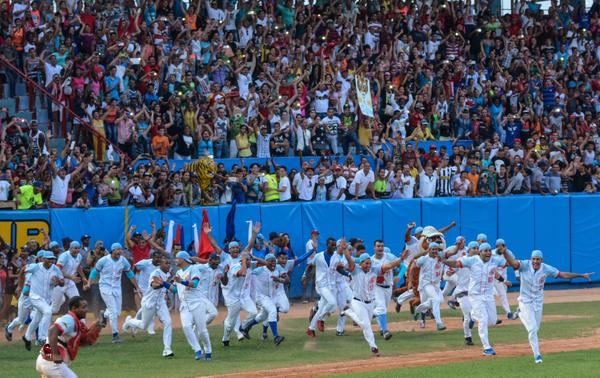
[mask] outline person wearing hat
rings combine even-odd
[[[428,246],[427,255],[419,257],[416,261],[416,266],[420,268],[418,289],[422,303],[415,309],[415,321],[420,314],[425,314],[431,309],[437,326],[437,330],[441,331],[446,329],[441,317],[440,308],[443,298],[440,288],[440,284],[443,266],[440,262],[440,258],[445,255],[442,251],[442,245],[435,242],[430,242]]]
[[[206,323],[206,310],[201,289],[199,285],[201,273],[198,268],[198,265],[194,265],[190,255],[185,251],[181,251],[176,254],[175,262],[178,269],[174,278],[176,291],[178,295],[180,303],[179,309],[182,327],[187,340],[194,352],[196,361],[202,359],[211,360],[212,356],[212,350],[211,343]],[[202,348],[199,342],[198,337],[204,348],[204,357]]]
[[[376,316],[380,331],[386,341],[392,337],[392,333],[388,330],[387,313],[387,308],[392,296],[393,276],[393,271],[387,270],[384,274],[378,275],[375,290],[375,302],[374,315]],[[384,246],[384,242],[381,240],[376,240],[374,243],[374,254],[372,258],[372,265],[374,269],[379,270],[384,265],[392,261],[396,260],[396,256],[392,254],[390,249]]]
[[[535,363],[542,363],[542,357],[539,350],[537,333],[541,324],[544,295],[544,286],[546,277],[567,279],[582,278],[591,281],[590,276],[596,273],[576,273],[560,271],[554,267],[544,263],[543,251],[537,250],[532,251],[530,260],[517,260],[506,250],[502,250],[501,253],[506,260],[507,264],[520,273],[520,289],[518,298],[520,314],[520,319],[527,331],[530,345],[534,356]]]
[[[510,308],[507,293],[507,288],[513,286],[509,280],[508,282],[507,271],[507,266],[505,265],[497,270],[496,275],[496,279],[494,279],[494,296],[500,298],[500,303],[507,315],[508,320],[513,320],[513,314]],[[505,240],[500,238],[496,240],[496,248],[492,251],[494,255],[503,255],[507,253],[514,257],[514,255],[506,246]]]
[[[61,269],[62,272],[65,279],[65,285],[54,287],[52,294],[52,310],[53,314],[57,314],[65,300],[65,294],[70,299],[80,295],[76,285],[83,280],[84,284],[87,284],[87,279],[83,271],[82,262],[82,256],[80,252],[81,247],[80,243],[76,241],[71,241],[69,250],[67,250],[59,255],[56,266]]]
[[[408,273],[409,267],[414,258],[419,252],[419,241],[422,235],[423,227],[416,227],[416,222],[412,222],[407,225],[405,233],[405,250],[402,252],[401,257],[403,259],[403,263],[400,268],[397,276],[397,280],[404,283],[398,288],[394,290],[396,298],[396,312],[400,312],[401,307],[405,301],[414,298],[413,290],[409,290],[409,284],[407,275]],[[414,236],[412,235],[414,229]]]
[[[43,183],[39,181],[35,181],[30,185],[22,185],[15,190],[15,193],[17,209],[22,210],[33,209],[39,209],[43,207],[43,201],[42,194],[44,187]]]
[[[376,293],[374,284],[377,280],[377,276],[382,275],[398,267],[401,263],[401,258],[396,259],[377,266],[372,265],[372,258],[366,253],[362,253],[356,260],[351,256],[350,251],[346,248],[342,248],[348,263],[347,269],[352,279],[351,281],[352,297],[348,308],[342,311],[342,315],[348,315],[362,329],[364,337],[375,356],[379,356],[379,351],[377,347],[372,329],[371,322],[374,310]]]
[[[274,254],[269,253],[265,257],[266,265],[253,269],[251,274],[256,292],[256,302],[259,306],[260,310],[256,316],[252,318],[247,318],[240,330],[245,337],[249,339],[249,332],[253,326],[267,320],[274,338],[274,344],[278,346],[285,338],[278,333],[278,312],[276,304],[276,299],[277,287],[289,281],[289,277],[286,275],[280,276],[284,272],[278,267],[276,258]]]
[[[208,263],[204,264],[208,269],[205,269],[205,274],[199,278],[201,278],[200,285],[204,298],[207,315],[206,322],[208,326],[218,315],[219,289],[220,286],[227,286],[228,282],[227,273],[229,269],[229,265],[222,265],[220,257],[217,253],[211,253],[208,259]]]
[[[150,286],[150,275],[160,266],[161,258],[163,255],[161,251],[156,250],[152,252],[149,259],[143,259],[133,264],[134,271],[136,272],[136,278],[141,290],[142,301],[145,294]],[[152,320],[146,329],[149,334],[154,334],[154,323]],[[142,315],[142,308],[141,305],[134,319],[141,319]]]
[[[54,263],[56,259],[55,255],[50,251],[44,251],[41,261],[27,266],[25,272],[28,276],[29,288],[29,296],[33,314],[33,318],[27,329],[26,333],[22,338],[25,344],[26,350],[31,350],[31,344],[33,332],[37,330],[38,334],[37,339],[45,343],[47,339],[47,332],[50,325],[52,314],[52,309],[50,304],[53,286],[64,286],[64,278],[61,271]]]
[[[122,307],[122,298],[121,275],[124,273],[136,289],[136,294],[140,296],[140,288],[136,280],[129,261],[122,256],[123,246],[118,242],[111,244],[110,253],[99,259],[90,274],[88,282],[84,286],[84,290],[88,290],[92,284],[99,283],[99,288],[102,299],[106,306],[106,310],[101,312],[102,324],[105,325],[109,319],[110,321],[113,343],[121,343],[122,341],[119,336],[118,324],[118,320]]]
[[[465,345],[471,346],[474,345],[472,339],[472,329],[474,325],[474,321],[472,317],[472,305],[468,294],[470,275],[468,269],[463,268],[455,269],[456,282],[456,286],[454,290],[454,295],[459,306],[463,314],[463,330],[465,341]],[[479,253],[479,244],[475,241],[470,241],[466,249],[467,253],[462,256],[458,256],[458,258],[465,256],[473,256]]]
[[[123,326],[123,332],[132,331],[136,329],[145,329],[149,330],[154,320],[154,316],[157,316],[163,324],[163,340],[164,348],[162,354],[163,357],[172,357],[174,354],[171,348],[172,334],[172,323],[169,310],[165,298],[168,290],[174,290],[175,286],[168,282],[170,275],[170,262],[168,257],[160,253],[153,254],[152,264],[153,270],[146,278],[148,283],[143,292],[142,304],[139,312],[141,316],[134,318],[127,316]]]
[[[449,260],[444,257],[441,258],[442,263],[453,268],[464,268],[469,269],[469,276],[470,282],[468,291],[470,300],[473,308],[472,313],[473,317],[478,323],[478,333],[483,346],[483,355],[490,356],[497,354],[488,341],[488,327],[501,323],[501,321],[497,321],[496,306],[493,293],[493,282],[496,270],[506,264],[505,258],[497,255],[492,255],[492,249],[489,243],[484,242],[479,245],[479,255],[462,257],[456,260]],[[480,237],[486,235],[480,234],[477,238],[481,241]]]
[[[442,292],[443,298],[450,295],[450,298],[448,302],[448,306],[455,310],[458,304],[453,293],[457,285],[457,277],[454,270],[451,268],[445,267],[444,269],[443,278],[445,282],[444,288]],[[467,255],[467,250],[465,244],[465,238],[462,236],[457,236],[455,244],[447,248],[444,252],[446,258],[454,260],[463,256]]]
[[[311,251],[312,253],[307,260],[307,264],[305,269],[302,275],[301,281],[303,288],[302,303],[312,302],[315,295],[314,282],[315,278],[313,261],[314,257],[318,250],[319,241],[318,240],[320,233],[317,229],[313,229],[310,234],[310,238],[305,245],[305,252]]]

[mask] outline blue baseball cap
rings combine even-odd
[[[336,242],[336,246],[340,246],[342,242],[342,239],[338,239]]]
[[[541,250],[534,250],[533,252],[532,250],[531,258],[532,258],[536,257],[544,259],[543,258],[543,254]]]
[[[479,244],[475,241],[472,241],[468,243],[468,248],[470,249],[475,248],[479,248]]]
[[[111,252],[117,249],[123,249],[122,245],[120,243],[116,242],[111,245]]]
[[[464,240],[466,239],[462,236],[457,236],[455,240],[456,243],[458,243],[462,240]]]
[[[230,249],[235,247],[239,247],[239,243],[236,241],[231,241],[230,243],[229,241],[228,248]]]
[[[362,253],[359,257],[355,259],[356,263],[360,264],[368,259],[370,259],[371,258],[369,254],[367,253]]]
[[[266,261],[271,260],[276,260],[276,258],[274,254],[270,253],[266,255],[265,258]]]
[[[70,244],[70,248],[81,248],[81,246],[79,242],[77,241],[72,241]]]
[[[176,258],[182,259],[183,260],[191,264],[192,264],[192,262],[189,253],[185,251],[181,251],[176,254]]]
[[[417,227],[416,227],[414,231],[415,236],[417,234],[419,234],[423,232],[423,227],[419,227],[421,226]]]
[[[487,243],[482,243],[479,247],[480,250],[490,250],[492,249],[490,244],[486,242]]]
[[[476,239],[477,241],[482,240],[485,242],[487,242],[487,235],[483,233],[481,233],[477,235]]]
[[[39,250],[36,255],[36,258],[43,258],[45,253],[45,251],[43,250]]]
[[[49,244],[49,248],[51,249],[57,247],[59,247],[60,246],[58,242],[54,241],[51,241]]]
[[[503,240],[505,239],[500,238],[496,240],[496,246],[501,245],[506,245],[505,241]]]
[[[441,249],[441,245],[435,242],[431,242],[430,244],[429,242],[429,249],[437,248]]]
[[[258,235],[257,233],[256,240],[264,240],[264,236],[260,233]]]
[[[44,258],[47,259],[56,259],[56,257],[53,252],[49,251],[44,251]]]

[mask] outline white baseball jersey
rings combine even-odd
[[[144,259],[137,262],[134,266],[139,272],[137,280],[140,287],[145,296],[147,290],[150,285],[150,275],[158,268],[152,263],[152,259]]]
[[[520,284],[520,294],[518,298],[519,301],[525,303],[535,303],[540,305],[543,303],[544,295],[544,285],[547,276],[554,278],[558,278],[560,274],[559,270],[554,267],[544,263],[543,262],[537,271],[533,269],[533,264],[531,264],[530,260],[519,260]]]
[[[451,256],[447,259],[451,261],[456,260],[461,257],[466,256],[468,251],[466,247],[463,247],[463,248],[457,251],[457,253]],[[444,250],[444,254],[452,251],[456,246],[457,245],[452,245]],[[444,266],[444,272],[452,271],[456,271],[451,267],[447,266]]]
[[[346,270],[348,267],[348,262],[345,256],[336,252],[333,255],[330,262],[330,265],[332,277],[332,282],[334,282],[336,286],[341,285],[346,285],[349,281],[349,277],[342,275],[337,272],[337,266],[341,264]]]
[[[470,271],[470,279],[468,292],[470,296],[477,295],[481,295],[491,297],[493,296],[493,284],[495,275],[497,268],[506,264],[506,260],[504,258],[497,256],[492,256],[488,262],[484,262],[479,256],[464,256],[457,260],[460,268],[468,268]]]
[[[100,273],[99,288],[104,291],[121,291],[121,276],[123,272],[128,272],[131,267],[130,263],[121,255],[117,260],[113,259],[111,255],[106,255],[98,260],[94,268]]]
[[[380,273],[380,269],[371,267],[370,271],[366,272],[358,265],[356,265],[354,271],[350,272],[352,279],[350,283],[354,297],[359,300],[365,302],[373,302],[375,299],[375,289],[378,273]]]
[[[78,253],[74,258],[69,250],[65,252],[61,253],[57,261],[57,266],[69,275],[76,275],[79,267],[82,261],[82,256]],[[69,280],[68,282],[74,283],[73,281]]]
[[[419,277],[419,288],[422,288],[430,284],[439,287],[441,281],[441,277],[443,269],[443,264],[436,258],[431,257],[428,255],[419,257],[416,261],[416,265],[420,268]]]
[[[241,269],[241,261],[233,264],[228,271],[228,285],[223,288],[223,294],[227,307],[239,301],[243,297],[250,296],[252,281],[252,269],[248,267],[244,276],[238,276],[238,273]]]
[[[151,287],[150,283],[154,277],[158,277],[165,282],[169,279],[171,273],[165,273],[159,268],[155,268],[148,276],[147,288],[144,292],[143,297],[141,302],[143,306],[148,307],[160,307],[165,301],[165,294],[167,289],[163,287],[155,289]]]
[[[315,280],[316,288],[334,288],[336,283],[334,273],[337,274],[336,268],[331,262],[334,258],[335,254],[334,252],[328,265],[325,255],[326,252],[321,252],[316,254],[313,263],[315,267]]]
[[[381,259],[379,259],[374,255],[371,257],[372,265],[375,270],[380,272],[382,271],[381,267],[385,264],[389,263],[397,259],[397,257],[390,253],[384,253]],[[377,278],[377,284],[384,286],[393,286],[393,270],[389,270],[384,273],[380,274]]]
[[[29,297],[32,299],[41,299],[49,303],[51,299],[52,290],[54,286],[53,279],[63,279],[63,275],[60,269],[54,264],[47,269],[42,265],[45,263],[39,262],[40,263],[29,264],[26,268],[26,274],[29,274],[29,282],[30,288]]]
[[[456,268],[458,269],[454,269],[456,277],[457,277],[457,285],[454,291],[455,295],[456,294],[464,292],[468,292],[470,279],[470,273],[469,269],[465,268]]]
[[[205,264],[196,264],[197,268],[200,274],[199,276],[200,280],[199,285],[203,296],[217,306],[218,302],[219,284],[221,279],[223,276],[223,268],[219,265],[214,269],[207,263]]]
[[[413,260],[414,256],[418,254],[420,250],[419,245],[419,240],[413,236],[411,236],[411,240],[407,243],[406,244],[407,255],[403,261],[404,265],[408,267],[411,261]]]
[[[191,311],[203,303],[203,296],[199,284],[194,288],[190,286],[186,286],[180,283],[175,282],[177,289],[177,293],[180,300],[180,311],[184,310]],[[196,279],[200,282],[200,273],[198,270],[197,265],[190,265],[184,269],[180,269],[176,272],[176,276],[180,277],[182,281],[188,281],[189,285],[191,285],[192,281]]]
[[[506,280],[507,278],[507,268],[508,266],[505,262],[505,264],[497,269],[497,273],[503,278]],[[503,258],[502,255],[499,254],[496,249],[493,249],[492,251],[492,255],[497,256],[499,256]],[[514,260],[514,255],[508,248],[506,252],[510,254],[513,258]]]
[[[263,296],[271,298],[274,298],[277,290],[278,286],[284,286],[279,283],[273,279],[279,277],[282,272],[279,266],[276,265],[273,271],[269,270],[266,266],[262,266],[253,270],[252,273],[252,278],[254,282],[255,287],[257,296]]]

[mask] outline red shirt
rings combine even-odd
[[[150,258],[150,253],[151,247],[149,243],[146,243],[145,247],[143,248],[136,244],[131,249],[131,251],[133,259],[133,264],[135,264],[141,260]]]

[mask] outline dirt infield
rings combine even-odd
[[[377,370],[377,371],[401,368],[443,364],[476,360],[486,358],[501,358],[531,355],[531,350],[528,343],[520,344],[498,344],[494,347],[499,356],[493,357],[484,357],[479,346],[467,349],[461,349],[459,353],[435,352],[412,354],[389,357],[373,357],[368,359],[298,366],[287,368],[266,370],[223,375],[217,377],[283,377],[307,377],[324,376],[362,372]],[[600,348],[600,329],[596,329],[593,336],[577,338],[548,340],[540,342],[540,346],[544,353],[563,352]],[[373,367],[376,361],[376,368]]]

